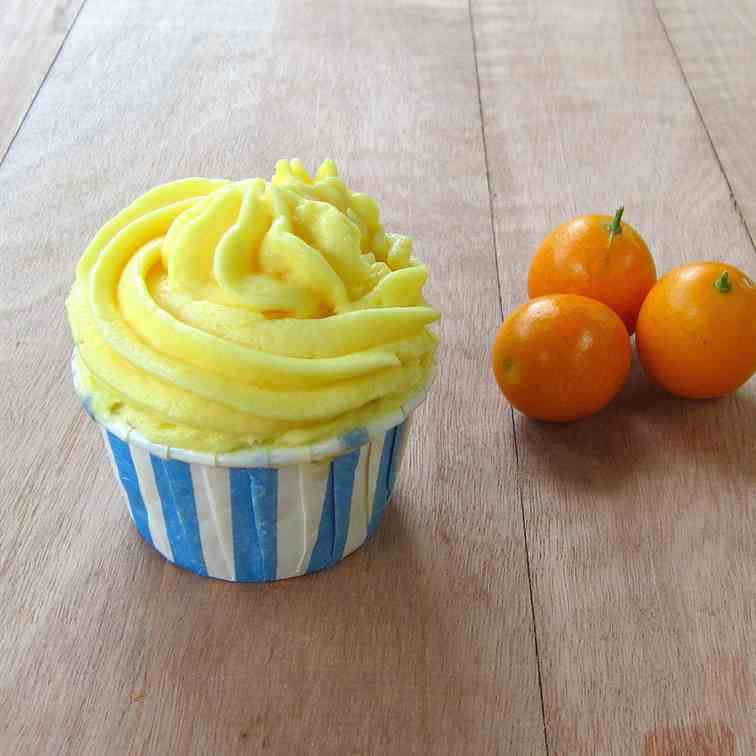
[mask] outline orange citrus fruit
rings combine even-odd
[[[512,312],[498,331],[493,350],[493,369],[500,388],[513,406],[530,418],[549,421],[566,422],[590,415],[604,408],[621,389],[628,376],[631,360],[630,338],[624,324],[615,312],[600,302],[582,296],[566,294],[540,297],[523,304]]]
[[[532,261],[528,278],[528,292],[530,297],[561,293],[579,294],[601,301],[615,311],[623,320],[629,333],[633,333],[639,310],[646,295],[656,281],[656,267],[648,248],[641,236],[632,226],[621,221],[624,208],[620,207],[613,218],[606,215],[583,215],[559,226],[545,239]]]
[[[704,262],[676,268],[658,281],[644,301],[637,323],[637,348],[643,366],[652,379],[671,393],[688,398],[712,398],[731,392],[747,381],[756,370],[756,285],[739,269],[721,262]]]

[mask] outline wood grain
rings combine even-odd
[[[753,157],[756,153],[756,134],[753,125],[756,120],[756,78],[754,74],[754,50],[756,46],[756,4],[747,0],[724,0],[715,4],[704,0],[657,0],[656,4],[685,76],[727,177],[739,209],[748,227],[752,241],[756,238],[756,176],[753,170]]]
[[[5,0],[0,6],[0,140],[0,157],[1,161],[49,68],[56,56],[84,0]]]
[[[0,752],[4,754],[471,753],[540,754],[544,745],[521,517],[516,490],[511,424],[489,374],[487,348],[499,311],[468,4],[452,0],[390,5],[379,2],[226,2],[222,13],[200,0],[175,5],[151,0],[114,3],[89,0],[0,171],[0,275],[2,279],[0,390],[0,543]],[[268,176],[280,156],[299,156],[311,164],[327,155],[338,158],[350,183],[378,195],[388,228],[411,232],[433,272],[428,295],[444,309],[441,376],[428,405],[420,411],[402,484],[379,537],[336,568],[315,576],[267,586],[239,586],[199,578],[171,567],[139,540],[127,517],[96,432],[77,406],[67,377],[71,343],[62,305],[82,248],[102,222],[150,185],[185,175]]]
[[[677,744],[708,743],[713,730],[730,733],[738,753],[756,753],[756,615],[756,539],[752,536],[756,520],[756,382],[720,401],[686,403],[655,390],[637,367],[625,391],[609,410],[586,421],[561,427],[531,422],[517,414],[518,479],[525,510],[549,749],[552,754],[636,754],[676,739]],[[646,236],[662,271],[684,262],[721,255],[753,272],[753,249],[731,201],[728,188],[652,3],[566,1],[555,3],[476,0],[473,5],[502,294],[508,308],[525,299],[528,262],[544,235],[556,224],[582,212],[610,212],[623,201],[626,218]]]

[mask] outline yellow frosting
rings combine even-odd
[[[154,442],[198,451],[225,452],[264,444],[286,446],[310,443],[357,428],[398,407],[427,383],[438,339],[427,327],[440,316],[422,298],[428,269],[412,255],[411,238],[383,232],[377,203],[369,196],[351,191],[340,178],[332,161],[323,162],[313,179],[297,160],[279,162],[270,183],[262,179],[233,181],[192,178],[161,185],[136,200],[99,231],[81,258],[67,307],[77,349],[77,388],[102,422],[123,421]]]

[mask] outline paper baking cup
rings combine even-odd
[[[271,581],[314,572],[330,567],[358,548],[377,530],[391,497],[404,455],[410,422],[409,417],[355,449],[329,460],[272,467],[227,467],[193,463],[157,456],[140,443],[126,442],[104,427],[103,434],[118,478],[125,493],[131,518],[142,537],[170,562],[198,574],[233,581]]]
[[[200,575],[240,582],[272,581],[318,571],[330,567],[354,551],[376,532],[390,501],[405,452],[412,412],[425,400],[433,375],[422,391],[409,399],[399,410],[341,436],[309,446],[242,451],[226,454],[200,453],[152,443],[127,425],[103,423],[91,413],[91,404],[82,391],[73,360],[73,382],[89,414],[100,427],[118,480],[124,490],[131,518],[142,537],[170,562]]]

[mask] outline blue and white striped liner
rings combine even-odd
[[[103,427],[103,432],[117,476],[126,494],[129,511],[139,533],[169,561],[198,574],[234,581],[270,581],[304,574],[328,568],[361,546],[378,528],[393,491],[406,446],[409,418],[375,436],[361,435],[342,439],[342,448],[359,447],[328,460],[275,467],[234,467],[214,466],[164,458],[148,451],[143,443],[129,443]]]

